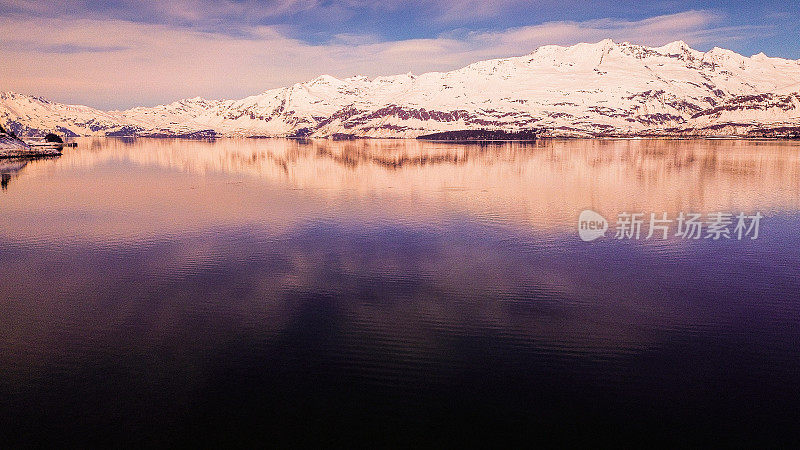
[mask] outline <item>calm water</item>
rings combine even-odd
[[[266,443],[298,437],[318,442],[345,436],[396,445],[424,437],[445,445],[455,440],[518,437],[532,443],[545,437],[632,437],[642,432],[651,440],[741,444],[794,439],[800,414],[800,143],[721,141],[551,141],[532,144],[463,145],[401,141],[305,142],[274,140],[84,140],[57,159],[0,162],[4,185],[0,194],[0,444],[166,444],[180,441]],[[577,216],[584,209],[596,210],[613,223],[620,212],[763,213],[758,240],[615,240],[610,237],[586,244],[577,237]]]

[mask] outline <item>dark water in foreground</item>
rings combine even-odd
[[[626,439],[643,434],[650,441],[748,444],[796,440],[800,403],[800,146],[796,143],[719,141],[574,141],[480,146],[397,141],[307,142],[255,140],[207,142],[86,140],[57,159],[0,163],[4,186],[0,194],[0,445],[161,444],[190,440],[207,446],[220,442],[273,444],[295,438],[317,442],[346,437],[397,445],[423,438],[442,444],[516,438],[532,443],[548,438]],[[758,240],[638,241],[606,238],[586,244],[577,237],[577,215],[590,208],[614,222],[619,212],[763,213]]]

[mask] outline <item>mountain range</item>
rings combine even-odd
[[[764,53],[748,57],[718,47],[702,53],[679,41],[658,48],[604,40],[599,43],[541,47],[526,56],[480,61],[455,71],[339,79],[328,75],[238,100],[213,100],[193,98],[153,107],[139,107],[122,111],[103,111],[84,106],[58,104],[38,97],[8,92],[0,94],[0,122],[19,136],[40,136],[53,131],[67,136],[242,137],[373,137],[412,138],[432,133],[465,130],[535,131],[544,136],[596,137],[601,136],[708,136],[797,137],[800,133],[800,61],[767,57]]]

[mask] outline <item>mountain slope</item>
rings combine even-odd
[[[9,132],[0,125],[0,158],[5,157],[20,151],[26,150],[30,147],[13,134]]]
[[[680,41],[654,48],[607,40],[594,44],[579,44],[571,47],[545,46],[526,56],[478,62],[454,71],[372,78],[360,77],[340,79],[324,75],[313,80],[242,99],[218,101],[197,98],[149,108],[105,112],[82,106],[60,105],[39,98],[10,93],[0,94],[0,117],[18,134],[38,135],[52,129],[68,135],[233,136],[347,135],[369,137],[412,137],[435,132],[482,128],[507,130],[540,129],[551,135],[765,135],[796,132],[800,126],[800,61],[771,58],[761,54],[749,58],[721,48],[699,53]]]

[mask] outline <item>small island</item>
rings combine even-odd
[[[533,141],[537,139],[537,130],[508,131],[479,129],[481,130],[463,130],[443,132],[436,133],[420,136],[416,139],[438,141],[459,141],[463,142],[482,141]]]
[[[49,133],[45,136],[44,141],[47,143],[59,144],[63,144],[64,143],[63,139],[59,136],[53,133]]]

